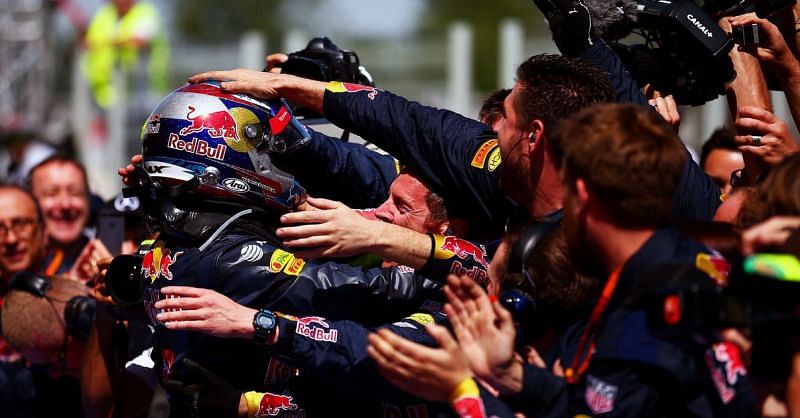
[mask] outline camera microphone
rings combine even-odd
[[[637,15],[637,9],[638,3],[634,0],[585,0],[586,5],[590,13],[595,34],[599,37],[609,41],[617,40],[623,38],[632,32],[638,20]]]

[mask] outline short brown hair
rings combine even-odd
[[[494,125],[499,120],[504,117],[504,113],[503,104],[505,99],[510,93],[512,89],[500,89],[489,95],[483,102],[478,114],[479,121],[487,125]]]
[[[583,179],[590,190],[594,192],[620,225],[633,227],[656,226],[672,220],[673,202],[687,157],[687,152],[674,130],[660,115],[642,106],[629,104],[598,104],[585,109],[564,121],[553,137],[553,142],[561,145],[564,151],[563,166],[564,181],[571,189],[578,178]]]
[[[605,71],[585,59],[546,54],[532,56],[518,67],[516,75],[517,81],[517,100],[513,104],[520,117],[519,122],[525,124],[537,119],[543,121],[545,137],[550,138],[559,122],[580,110],[593,104],[613,101],[615,97],[608,75]],[[550,146],[556,160],[561,158],[560,148]]]

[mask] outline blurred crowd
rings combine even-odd
[[[383,416],[387,417],[800,416],[800,146],[788,127],[800,119],[800,62],[793,29],[788,40],[774,21],[752,13],[720,19],[721,28],[756,27],[760,42],[730,50],[737,77],[726,86],[732,121],[705,141],[697,164],[679,137],[680,109],[673,95],[637,83],[616,53],[593,30],[588,7],[582,0],[537,1],[562,55],[534,54],[517,67],[515,86],[487,96],[476,119],[415,102],[378,88],[352,51],[342,50],[327,38],[314,38],[303,51],[269,54],[265,71],[229,69],[196,74],[158,104],[141,127],[141,151],[116,173],[126,187],[106,203],[92,192],[86,170],[77,159],[31,140],[35,132],[3,132],[7,152],[0,185],[0,417],[222,417]],[[108,76],[117,52],[97,28],[115,23],[114,6],[129,12],[140,3],[119,1],[98,13],[86,39],[103,45],[93,58],[92,85],[100,109],[114,99]],[[794,120],[781,120],[771,110],[767,79],[778,79]],[[121,32],[141,34],[153,55],[161,48],[156,25]],[[345,131],[341,138],[323,134],[320,122]],[[116,65],[135,67],[139,58],[121,55]],[[154,11],[142,5],[141,21]]]

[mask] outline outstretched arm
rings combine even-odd
[[[212,71],[201,73],[188,78],[189,83],[196,83],[211,80],[221,80],[220,89],[225,92],[238,93],[244,93],[264,99],[270,99],[281,97],[309,108],[315,112],[322,114],[323,100],[326,82],[311,80],[285,74],[280,74],[240,68],[234,70]]]

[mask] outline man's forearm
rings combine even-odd
[[[293,102],[302,105],[319,114],[323,114],[323,102],[325,90],[327,83],[325,82],[307,79],[295,76],[282,74],[277,76],[275,87],[280,96]]]
[[[387,223],[380,223],[380,227],[377,228],[378,234],[375,245],[367,251],[375,254],[384,259],[406,266],[416,269],[420,269],[425,266],[431,253],[432,245],[430,236],[407,228]]]
[[[786,62],[781,66],[781,70],[779,76],[792,117],[796,125],[800,126],[800,62],[791,55],[786,58]]]

